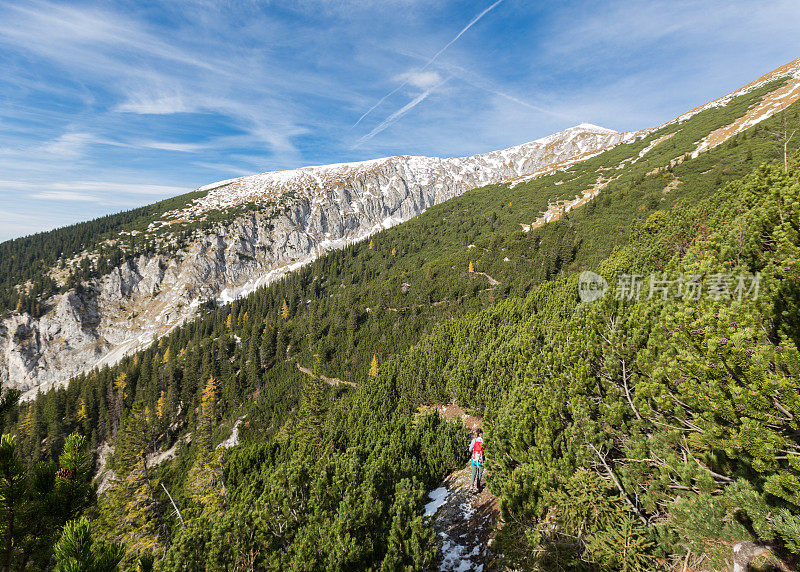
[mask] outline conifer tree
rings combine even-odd
[[[124,555],[124,549],[122,545],[116,543],[108,544],[92,539],[91,528],[87,518],[83,517],[69,522],[64,526],[60,539],[55,545],[55,572],[111,572],[116,570]]]
[[[432,569],[437,553],[436,546],[436,534],[432,527],[426,526],[425,519],[422,515],[422,500],[425,492],[422,487],[416,480],[404,478],[395,485],[394,500],[390,513],[391,517],[391,522],[388,539],[388,549],[379,569],[389,571],[404,569]]]
[[[325,386],[323,382],[316,378],[310,378],[305,385],[305,390],[303,399],[300,406],[293,434],[293,438],[301,445],[308,445],[315,447],[320,444],[321,430],[324,412],[324,398]]]
[[[23,416],[18,428],[19,434],[24,438],[30,438],[34,436],[35,426],[35,415],[36,406],[32,404],[27,407],[26,413]]]
[[[2,387],[2,383],[0,383],[0,434],[5,433],[5,422],[8,413],[16,409],[21,394],[19,390],[15,388],[5,389]]]
[[[76,417],[79,423],[83,423],[88,419],[87,410],[87,406],[85,398],[80,398],[78,409],[76,413]]]
[[[114,471],[114,480],[111,489],[103,496],[101,506],[101,521],[104,530],[110,532],[112,536],[123,540],[130,559],[141,552],[151,552],[160,539],[164,539],[166,532],[163,520],[165,505],[158,492],[158,485],[148,464],[147,454],[152,448],[151,421],[149,410],[138,402],[125,420],[116,438],[115,451],[111,464]]]
[[[28,469],[22,502],[25,517],[17,531],[14,569],[43,569],[49,565],[54,545],[65,523],[74,518],[95,501],[94,489],[91,484],[91,465],[85,438],[77,434],[73,434],[66,438],[63,450],[59,458],[58,470],[54,462],[41,462]]]
[[[0,557],[3,571],[10,570],[13,556],[18,544],[20,531],[24,528],[24,522],[21,521],[23,508],[22,504],[24,491],[24,474],[17,447],[16,439],[13,435],[3,434],[0,440],[0,503],[2,507],[2,514],[0,522],[2,533],[2,547],[0,551]]]
[[[224,449],[219,448],[211,451],[205,451],[198,457],[187,475],[186,490],[191,501],[196,504],[199,511],[189,511],[190,515],[194,516],[213,513],[222,507],[225,500],[226,491],[223,480],[224,462]]]
[[[113,421],[115,429],[118,428],[121,422],[127,385],[128,384],[127,373],[121,372],[114,378],[113,387],[114,391],[113,395],[114,411],[113,409],[114,417]]]

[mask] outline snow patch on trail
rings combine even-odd
[[[442,540],[441,553],[442,551],[442,561],[439,568],[441,570],[457,572],[466,572],[472,570],[479,572],[483,571],[483,564],[475,564],[471,561],[470,556],[478,555],[478,546],[472,552],[468,552],[468,548],[455,542],[445,533],[439,533]]]
[[[428,494],[432,500],[426,507],[426,515],[433,517],[434,528],[437,533],[437,542],[440,552],[440,558],[437,565],[437,570],[451,572],[456,571],[481,570],[492,565],[495,557],[490,548],[493,535],[500,517],[498,501],[485,486],[480,493],[470,492],[469,485],[472,467],[468,464],[462,469],[450,474],[443,482],[441,486]]]
[[[446,503],[449,493],[448,489],[445,487],[440,487],[428,493],[428,497],[432,500],[428,503],[424,507],[426,517],[430,517],[434,516],[441,506],[442,506]]]

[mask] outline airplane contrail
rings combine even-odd
[[[491,5],[476,16],[451,40],[432,57],[430,58],[420,70],[420,72],[426,69],[448,48],[464,34],[468,30],[494,8],[505,0],[497,0]],[[385,95],[374,105],[363,114],[350,128],[354,128],[365,118],[388,98],[410,82],[407,78],[403,83]]]
[[[367,134],[361,137],[351,148],[355,149],[396,122],[417,105],[427,98],[433,90],[437,88],[448,80],[444,80],[421,94],[400,109],[393,113]]]

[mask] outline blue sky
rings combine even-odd
[[[459,156],[512,146],[586,121],[621,131],[655,125],[740,86],[800,55],[800,1],[751,1],[585,2],[387,0],[268,2],[36,2],[6,0],[0,4],[0,241],[145,204],[221,179],[270,170],[403,154]]]

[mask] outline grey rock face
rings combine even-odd
[[[167,214],[167,222],[202,217],[207,211],[234,207],[249,203],[276,205],[271,213],[245,214],[205,230],[188,245],[169,255],[143,256],[123,264],[78,292],[71,291],[47,301],[52,309],[39,319],[20,313],[0,322],[0,381],[23,390],[25,399],[92,368],[114,363],[125,355],[145,347],[194,315],[203,300],[214,299],[224,303],[248,293],[317,258],[325,252],[365,238],[382,229],[404,222],[428,208],[473,188],[533,173],[551,165],[574,160],[620,143],[625,135],[584,124],[522,146],[466,158],[395,157],[364,162],[272,172],[211,185],[208,194],[187,208]]]

